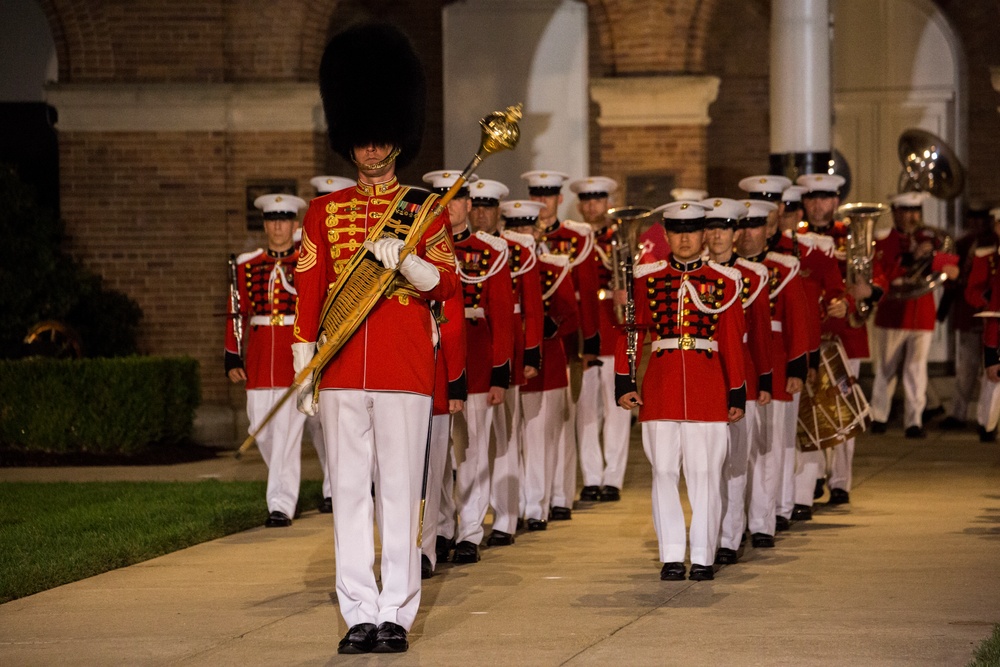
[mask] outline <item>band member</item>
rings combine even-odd
[[[997,338],[1000,319],[990,316],[982,319],[981,357],[985,371],[980,387],[977,415],[979,437],[981,442],[995,442],[997,423],[1000,417],[1000,375],[997,371],[999,343]],[[997,283],[1000,263],[996,244],[977,248],[964,293],[965,299],[971,309],[981,311],[1000,312],[1000,287]],[[994,232],[1000,236],[1000,206],[989,211]]]
[[[655,222],[651,227],[639,236],[638,264],[651,263],[666,258],[669,252],[669,245],[663,225],[659,222]],[[707,191],[698,189],[683,188],[674,188],[669,192],[674,202],[679,201],[699,202],[705,199],[708,195]],[[665,205],[653,209],[652,214],[661,214]]]
[[[337,600],[349,629],[337,649],[342,653],[407,651],[407,636],[420,602],[419,509],[435,372],[430,301],[445,302],[459,288],[447,213],[428,219],[438,196],[399,184],[394,173],[415,158],[422,134],[425,91],[423,68],[405,35],[383,24],[361,24],[336,35],[327,46],[320,64],[320,87],[332,150],[358,167],[358,186],[313,199],[306,215],[301,253],[295,274],[299,290],[293,350],[296,370],[307,368],[319,341],[347,338],[337,354],[299,393],[300,410],[322,413],[329,464],[332,471]],[[324,308],[329,293],[347,298],[367,290],[366,277],[380,266],[398,272],[390,289],[378,298],[352,335],[343,333],[336,308]],[[379,84],[395,92],[389,102],[360,101],[352,92],[370,87],[371,72],[379,72]],[[381,551],[380,588],[372,567],[375,556],[373,525],[378,506]],[[402,257],[404,246],[414,249]]]
[[[853,378],[859,377],[861,360],[869,356],[866,319],[857,316],[858,306],[854,294],[864,294],[869,309],[883,292],[870,283],[846,285],[848,223],[834,219],[840,203],[839,192],[845,181],[842,176],[822,173],[805,175],[797,179],[799,184],[784,190],[779,210],[783,230],[796,221],[799,242],[811,249],[809,253],[800,253],[801,271],[810,302],[818,298],[821,333],[828,338],[835,338],[841,342],[848,360],[848,371]],[[805,518],[810,517],[813,500],[823,495],[823,484],[827,471],[826,452],[818,451],[800,452],[802,464],[797,468],[795,510]],[[828,451],[830,458],[829,470],[830,504],[844,504],[849,502],[855,441],[853,437]],[[810,358],[810,382],[814,382],[818,358]],[[848,312],[856,314],[848,319]]]
[[[562,432],[568,427],[565,417],[568,384],[567,363],[564,338],[579,329],[579,314],[570,274],[570,260],[568,256],[543,253],[536,256],[543,308],[543,337],[541,353],[542,365],[538,374],[526,382],[521,391],[521,402],[524,424],[523,473],[524,520],[529,531],[545,531],[552,512],[553,488],[562,487],[562,480],[555,480],[564,474],[559,455],[565,441]],[[533,229],[536,235],[542,235],[540,219]],[[545,210],[540,208],[538,216]]]
[[[923,438],[926,434],[921,421],[926,399],[927,375],[927,361],[935,323],[935,304],[933,292],[912,299],[882,298],[876,313],[873,337],[876,365],[871,404],[872,433],[885,433],[898,369],[902,364],[905,401],[904,421],[906,438]],[[958,258],[950,253],[940,252],[937,235],[922,223],[922,206],[927,194],[920,192],[908,192],[894,196],[890,201],[894,226],[887,237],[877,241],[875,261],[891,285],[892,281],[903,279],[926,262],[932,271],[945,273],[950,280],[959,276]]]
[[[743,339],[743,353],[747,391],[745,418],[729,425],[729,442],[722,480],[722,514],[719,546],[714,560],[717,565],[738,563],[740,548],[746,525],[747,480],[751,450],[759,451],[766,433],[758,407],[770,404],[772,375],[770,306],[768,287],[770,273],[765,265],[738,257],[733,250],[738,221],[746,214],[746,207],[736,200],[722,198],[710,198],[701,202],[707,209],[705,243],[709,261],[734,269],[741,274],[740,297],[745,316],[746,333]]]
[[[653,468],[653,517],[658,540],[662,580],[679,580],[685,577],[684,557],[687,543],[683,510],[680,501],[678,483],[682,467],[692,510],[690,533],[691,580],[714,579],[714,564],[722,511],[721,476],[727,451],[728,425],[743,418],[746,400],[745,371],[743,353],[744,318],[740,300],[742,281],[739,271],[701,259],[706,208],[691,202],[674,202],[664,209],[663,216],[672,254],[666,260],[636,267],[634,292],[638,339],[635,351],[637,356],[647,333],[652,340],[650,358],[640,393],[631,375],[627,336],[619,338],[616,354],[616,398],[625,411],[639,405],[644,450]]]
[[[621,276],[615,249],[626,237],[607,217],[610,195],[618,188],[615,181],[602,175],[572,181],[568,186],[578,197],[577,207],[584,221],[593,229],[595,241],[591,259],[597,270],[600,288],[598,292],[599,304],[600,355],[583,370],[580,392],[577,402],[576,426],[583,483],[579,499],[589,501],[618,501],[623,483],[627,462],[631,421],[631,414],[618,409],[614,395],[614,354],[620,326],[616,312],[616,284],[619,298],[624,299],[624,286],[617,283]],[[633,253],[627,244],[617,249],[619,253]]]
[[[760,200],[742,200],[748,211],[739,222],[740,231],[737,240],[737,253],[745,259],[764,264],[770,272],[769,287],[772,366],[772,401],[761,410],[768,434],[758,452],[751,448],[750,499],[748,510],[748,524],[754,548],[773,548],[778,505],[783,495],[787,498],[787,475],[783,475],[786,457],[794,457],[799,393],[807,376],[809,336],[808,325],[797,308],[807,300],[799,274],[799,261],[793,256],[767,251],[768,218],[778,210],[775,204]],[[791,512],[792,507],[789,501],[786,511]]]
[[[567,357],[574,367],[570,369],[571,377],[579,377],[582,373],[577,363],[587,368],[597,359],[601,348],[598,314],[599,306],[598,298],[599,282],[596,265],[591,258],[594,243],[593,231],[588,224],[558,219],[558,207],[563,200],[561,189],[568,176],[560,172],[537,170],[520,175],[528,183],[529,199],[542,203],[545,207],[539,215],[539,226],[543,228],[543,235],[539,242],[540,252],[562,255],[569,258],[570,274],[578,305],[580,334],[570,333],[567,343]],[[575,396],[578,385],[573,383],[567,401],[567,426],[563,431],[552,495],[551,519],[556,520],[569,520],[576,491],[577,445]]]
[[[453,429],[453,440],[457,464],[456,493],[458,520],[455,551],[451,560],[456,563],[473,563],[479,560],[479,546],[484,534],[483,525],[491,499],[491,468],[490,449],[491,431],[495,436],[495,455],[503,461],[508,456],[508,475],[502,475],[502,482],[513,487],[513,493],[499,494],[504,503],[497,509],[490,546],[513,544],[518,507],[517,478],[517,452],[510,449],[503,404],[510,384],[513,344],[513,296],[506,241],[495,235],[499,220],[499,201],[509,193],[507,187],[500,182],[483,179],[471,185],[472,229],[464,223],[452,227],[458,270],[463,289],[468,349],[466,364],[468,371],[468,396],[463,417],[457,419]]]
[[[226,334],[225,367],[229,379],[235,383],[245,382],[247,390],[247,409],[251,434],[294,380],[291,349],[292,331],[297,294],[294,278],[294,267],[299,255],[293,239],[299,211],[307,206],[304,200],[288,194],[267,194],[255,199],[254,206],[263,212],[267,248],[240,255],[236,260],[236,275],[240,312],[231,312]],[[265,522],[266,527],[287,527],[293,523],[300,487],[301,447],[305,418],[289,400],[255,439],[268,470],[266,497],[269,515]],[[243,341],[236,342],[237,318],[242,321]],[[239,352],[241,346],[245,353],[245,363]]]
[[[440,343],[436,359],[434,402],[426,484],[425,522],[422,538],[421,579],[432,577],[438,563],[448,561],[455,546],[455,506],[453,498],[454,487],[451,436],[454,416],[464,409],[468,393],[466,366],[467,345],[464,294],[458,289],[453,296],[433,308],[439,325]],[[463,185],[447,206],[453,235],[456,229],[463,229],[467,227],[470,204],[468,185]],[[446,193],[457,180],[461,172],[450,170],[441,170],[424,174],[423,179],[439,195]],[[473,174],[468,182],[478,180]]]

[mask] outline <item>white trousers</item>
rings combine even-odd
[[[796,447],[794,451],[795,467],[793,486],[794,485],[793,499],[795,505],[803,505],[811,507],[814,502],[813,498],[817,480],[824,477],[826,465],[826,454],[824,450],[808,451],[801,451]]]
[[[545,391],[521,393],[521,401],[524,423],[523,471],[524,489],[524,515],[525,519],[547,520],[551,502],[550,494],[556,470],[556,461],[565,423],[564,417],[566,398],[565,388]]]
[[[579,458],[584,486],[609,486],[622,489],[627,463],[631,421],[631,412],[620,408],[615,400],[614,356],[602,356],[598,358],[604,364],[584,370],[578,403],[576,424],[579,449]]]
[[[446,463],[449,459],[449,445],[452,418],[449,414],[433,416],[431,426],[431,440],[429,453],[425,497],[424,518],[421,547],[422,555],[427,556],[431,563],[433,569],[436,565],[436,544]]]
[[[652,504],[654,524],[658,540],[660,561],[665,562],[684,562],[687,544],[684,514],[679,495],[679,477],[682,469],[692,512],[690,530],[690,558],[692,564],[713,565],[717,547],[722,509],[721,485],[722,471],[727,451],[728,425],[723,422],[648,421],[642,424],[643,448],[652,467]]]
[[[988,431],[994,430],[1000,420],[1000,383],[995,383],[989,380],[984,373],[980,384],[980,393],[977,408],[977,422]]]
[[[896,375],[902,363],[905,402],[904,427],[922,426],[922,413],[926,404],[927,378],[927,361],[933,333],[929,331],[874,327],[873,346],[876,369],[872,390],[871,405],[872,420],[887,422],[897,381]]]
[[[454,496],[456,463],[454,453],[453,441],[451,437],[455,427],[455,420],[453,419],[451,425],[451,432],[449,436],[449,445],[447,449],[441,483],[441,490],[439,504],[437,534],[438,535],[450,540],[454,539],[455,534],[456,514],[456,508]]]
[[[770,432],[772,441],[776,447],[777,463],[776,514],[789,519],[795,502],[794,488],[797,421],[800,399],[800,394],[795,394],[791,401],[772,401]]]
[[[409,630],[416,616],[420,599],[420,547],[417,543],[423,465],[431,406],[431,397],[412,393],[356,390],[325,390],[320,392],[320,409],[324,426],[329,466],[332,473],[337,596],[341,613],[348,627],[361,623],[393,622]],[[373,570],[375,552],[373,520],[379,516],[379,538],[381,546],[381,591]],[[370,494],[373,480],[376,488],[375,498]]]
[[[269,512],[280,512],[294,518],[300,487],[301,465],[301,442],[306,420],[305,415],[298,411],[294,400],[287,400],[256,438],[257,445],[268,468],[266,499]],[[251,433],[255,430],[270,409],[285,392],[284,388],[252,389],[247,391],[247,410]]]
[[[515,385],[508,388],[504,404],[495,407],[493,426],[492,469],[490,491],[490,503],[494,512],[493,529],[513,535],[516,531],[516,522],[519,515],[520,487],[520,452],[523,436],[523,427],[519,395],[519,387]]]
[[[306,416],[305,425],[317,454],[319,462],[324,474],[322,488],[322,493],[324,498],[331,498],[332,490],[329,471],[326,464],[327,460],[321,419],[319,413],[313,416]]]
[[[577,407],[573,392],[573,378],[571,372],[571,367],[567,366],[567,373],[570,377],[570,385],[564,389],[565,395],[565,407],[560,418],[564,419],[564,425],[558,442],[551,494],[551,507],[572,508],[576,496],[577,474],[577,446],[578,442],[576,428]]]
[[[746,511],[749,469],[752,451],[760,446],[759,442],[764,436],[761,421],[762,412],[755,400],[747,400],[744,418],[738,422],[729,424],[729,441],[726,461],[724,466],[721,486],[722,494],[722,512],[719,547],[735,550],[739,547],[746,525],[747,515]]]
[[[749,500],[747,514],[748,527],[751,533],[775,534],[776,496],[778,485],[778,473],[781,461],[778,456],[778,449],[771,434],[775,400],[758,409],[758,420],[761,437],[757,442],[751,441],[749,454],[748,473]]]
[[[839,489],[850,492],[852,485],[852,477],[853,459],[855,448],[855,438],[851,438],[839,445],[827,450],[828,474],[828,485],[830,489]],[[861,359],[847,359],[848,370],[852,377],[859,378]]]
[[[490,438],[497,406],[488,406],[486,393],[468,394],[464,410],[455,417],[452,435],[458,463],[455,487],[455,497],[458,515],[458,524],[456,530],[456,542],[467,541],[478,545],[482,540],[484,532],[483,525],[490,502]]]

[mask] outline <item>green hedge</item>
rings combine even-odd
[[[0,449],[58,453],[137,453],[150,443],[177,442],[190,438],[193,426],[194,413],[200,401],[198,362],[192,358],[126,357],[109,359],[62,360],[45,359],[0,360]]]

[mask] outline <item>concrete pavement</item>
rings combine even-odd
[[[326,664],[461,665],[964,665],[1000,618],[1000,446],[979,443],[974,433],[946,434],[931,429],[927,441],[904,440],[898,427],[882,437],[867,436],[858,443],[851,506],[819,508],[813,521],[795,523],[772,550],[749,550],[740,564],[722,569],[713,582],[661,582],[649,498],[650,475],[635,429],[626,486],[621,502],[577,507],[571,522],[553,522],[546,533],[519,534],[516,545],[485,550],[479,565],[443,566],[425,586],[409,653],[395,656],[337,656],[335,646],[346,629],[335,604],[332,533],[329,515],[305,514],[289,530],[254,529],[0,606],[0,662],[6,665],[322,665]],[[237,462],[226,458],[147,471],[147,477],[242,479],[262,472],[260,461]],[[3,469],[0,480],[59,477],[55,470]],[[113,469],[75,469],[77,479],[107,478]],[[142,476],[127,469],[129,480]]]

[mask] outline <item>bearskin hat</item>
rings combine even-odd
[[[352,147],[370,143],[394,145],[400,149],[396,167],[403,168],[415,158],[421,146],[425,118],[426,96],[426,81],[423,66],[410,41],[399,29],[389,24],[368,22],[351,27],[332,37],[325,50],[320,67],[320,89],[331,148],[348,162],[352,162]]]

